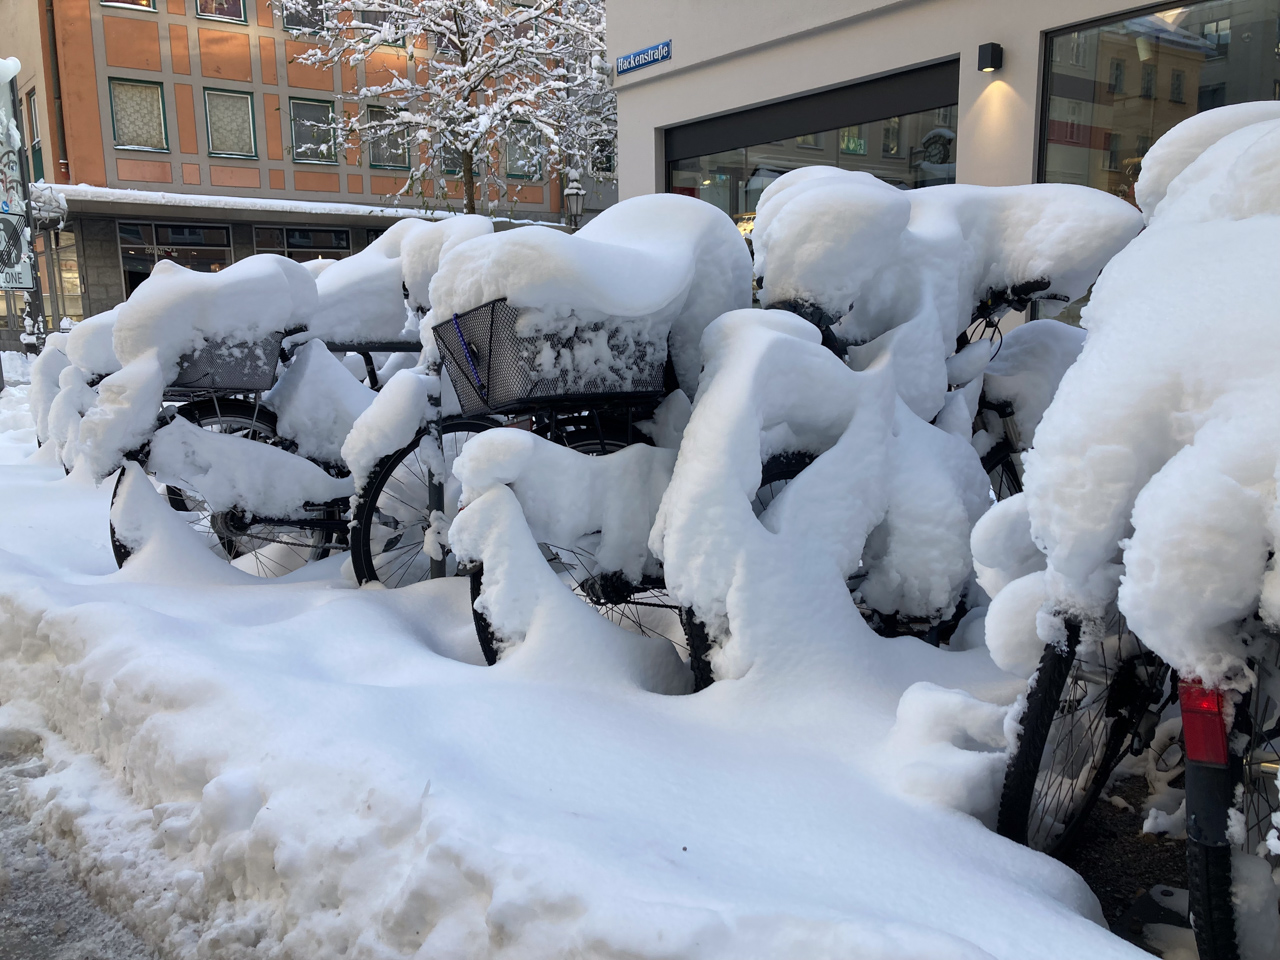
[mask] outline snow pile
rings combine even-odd
[[[998,354],[992,358],[985,371],[984,391],[989,401],[1007,401],[1012,405],[1014,423],[1018,433],[1016,447],[1024,450],[1032,446],[1036,428],[1053,398],[1063,375],[1079,355],[1085,340],[1085,330],[1051,320],[1035,320],[1018,326],[1003,335]]]
[[[49,333],[46,338],[44,346],[39,355],[30,363],[30,385],[29,400],[34,418],[37,436],[42,444],[49,439],[49,411],[59,390],[59,379],[63,370],[71,364],[65,352],[68,335],[64,333]]]
[[[332,342],[386,342],[404,338],[406,319],[402,261],[405,252],[422,237],[441,229],[441,225],[418,219],[405,219],[393,225],[360,252],[327,265],[316,273],[317,308],[307,319],[308,335]]]
[[[118,316],[119,306],[102,313],[89,317],[74,325],[68,334],[65,351],[69,361],[91,377],[103,377],[120,370],[121,364],[115,353],[113,342],[115,325]]]
[[[519,311],[518,336],[554,335],[574,346],[546,359],[534,373],[536,379],[550,378],[566,367],[596,373],[607,367],[611,353],[625,346],[636,356],[661,361],[669,347],[681,387],[692,396],[698,383],[700,338],[706,325],[726,310],[749,306],[751,298],[750,256],[733,222],[715,207],[687,197],[665,194],[632,198],[610,207],[572,236],[549,228],[532,227],[479,237],[457,247],[441,263],[429,287],[432,324],[501,298]]]
[[[1083,296],[1105,263],[1138,233],[1142,225],[1139,213],[1123,201],[1087,187],[1055,184],[997,187],[946,185],[903,192],[866,173],[824,168],[818,173],[806,168],[779,177],[762,194],[753,235],[762,304],[790,308],[831,329],[838,340],[850,345],[849,362],[864,370],[882,356],[891,356],[898,392],[917,415],[931,421],[943,407],[950,378],[946,361],[981,303],[994,300],[996,313],[1003,301],[1042,300],[1046,312]]]
[[[1184,675],[1201,675],[1208,683],[1247,684],[1239,622],[1257,610],[1270,623],[1280,623],[1280,581],[1269,560],[1280,531],[1275,491],[1280,452],[1280,330],[1274,319],[1280,284],[1274,253],[1280,248],[1280,118],[1274,105],[1247,104],[1213,110],[1183,122],[1150,150],[1139,185],[1150,226],[1105,269],[1082,316],[1089,336],[1035,433],[1035,445],[1025,458],[1028,531],[1047,559],[1042,584],[1041,640],[1045,635],[1047,614],[1066,611],[1091,619],[1116,598],[1133,631]],[[1015,571],[1024,567],[1025,541],[1018,535],[1014,563],[995,550],[983,562]],[[1024,583],[1023,615],[1031,610],[1034,586]],[[1029,649],[1038,642],[1024,622],[1021,632]]]
[[[263,397],[263,404],[276,413],[276,434],[297,444],[297,455],[327,463],[340,463],[342,444],[356,421],[378,395],[353,377],[325,346],[323,342],[317,340],[305,344],[296,351],[292,361],[273,389]]]
[[[33,358],[24,352],[7,351],[0,351],[0,367],[3,371],[4,383],[13,385],[30,383]]]
[[[1106,931],[1094,897],[1068,868],[998,838],[977,821],[936,807],[958,783],[989,791],[1003,761],[999,749],[960,749],[998,740],[999,712],[957,692],[919,686],[898,710],[905,688],[924,679],[1003,703],[1016,695],[979,649],[956,654],[854,631],[832,637],[791,627],[796,652],[694,696],[664,696],[649,686],[632,641],[566,593],[564,610],[534,616],[527,637],[491,669],[480,665],[465,579],[451,578],[394,591],[349,588],[333,559],[266,584],[216,559],[132,465],[127,470],[172,535],[150,539],[125,570],[115,571],[105,525],[109,491],[31,462],[0,468],[0,728],[34,733],[44,744],[18,799],[53,850],[154,945],[180,960],[248,956],[542,958],[573,956],[894,958],[1141,957]],[[786,551],[741,560],[774,569],[793,588]],[[931,719],[944,699],[950,709],[966,704],[966,722]],[[481,510],[495,488],[462,511]]]
[[[494,233],[490,218],[472,214],[457,216],[431,224],[431,229],[417,231],[404,244],[402,264],[403,280],[410,307],[417,312],[429,311],[431,304],[429,292],[430,284],[443,258],[459,245],[469,240]],[[423,337],[423,343],[429,339],[429,333]]]
[[[240,350],[301,324],[316,311],[316,282],[303,265],[277,255],[262,254],[246,258],[217,273],[205,275],[162,260],[126,302],[117,307],[112,344],[122,368],[99,383],[97,401],[84,415],[76,441],[68,446],[63,459],[85,463],[91,475],[100,479],[115,471],[124,455],[142,444],[151,434],[165,387],[177,377],[181,357],[206,351]]]

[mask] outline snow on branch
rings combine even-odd
[[[617,111],[606,57],[604,0],[284,0],[278,0],[286,28],[314,45],[296,60],[314,66],[356,69],[360,81],[340,95],[348,106],[334,115],[335,134],[350,144],[365,144],[371,165],[404,170],[408,181],[403,191],[450,206],[460,200],[464,212],[490,211],[508,199],[509,180],[543,181],[568,168],[596,168],[595,160],[612,156]]]

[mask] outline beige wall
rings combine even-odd
[[[672,60],[615,78],[619,109],[619,185],[622,198],[664,189],[663,128],[960,56],[956,178],[961,182],[993,185],[1028,182],[1034,179],[1043,32],[1132,9],[1108,0],[784,0],[609,0],[610,58],[672,39]],[[986,75],[976,70],[977,46],[990,40],[1004,45],[1004,68]]]

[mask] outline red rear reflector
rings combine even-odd
[[[1182,716],[1184,742],[1187,760],[1225,766],[1228,761],[1227,741],[1223,713],[1223,700],[1220,691],[1206,688],[1197,681],[1181,681],[1179,685],[1179,698]]]

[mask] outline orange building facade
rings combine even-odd
[[[421,198],[397,196],[419,159],[408,144],[338,143],[323,126],[337,111],[357,109],[339,96],[429,64],[432,51],[386,46],[360,66],[323,69],[298,62],[309,48],[304,31],[289,29],[269,0],[0,0],[0,21],[10,25],[0,55],[20,58],[19,105],[32,180],[55,185],[66,201],[67,215],[36,237],[48,330],[110,308],[125,298],[161,257],[198,269],[212,270],[257,252],[281,253],[299,259],[356,253],[401,215],[429,215]],[[514,219],[560,221],[559,182],[543,177],[511,177],[501,212]],[[0,295],[0,343],[16,339],[22,311],[19,294]],[[444,181],[445,200],[431,199],[426,206],[439,213],[462,207],[461,183]],[[611,203],[617,187],[605,179],[595,182],[588,208]]]

